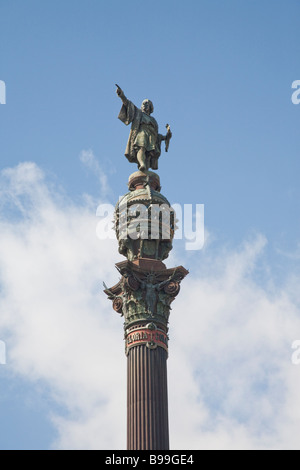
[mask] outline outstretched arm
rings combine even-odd
[[[168,279],[164,281],[163,281],[157,285],[157,289],[159,290],[172,280],[175,276],[176,272],[176,268],[172,275],[170,275]]]
[[[117,88],[116,92],[118,96],[119,96],[122,101],[124,105],[126,105],[128,100],[127,99],[122,89],[116,84],[115,84]]]

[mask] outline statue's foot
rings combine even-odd
[[[146,167],[143,165],[139,167],[139,169],[141,172],[145,172],[146,171]]]

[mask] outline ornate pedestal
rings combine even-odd
[[[167,375],[168,341],[168,326],[171,304],[180,291],[180,283],[189,272],[181,266],[168,270],[162,260],[166,258],[172,248],[175,226],[175,214],[166,198],[160,192],[160,183],[158,175],[150,171],[144,172],[137,171],[130,176],[128,185],[130,191],[119,200],[115,212],[115,227],[120,252],[128,259],[115,265],[122,277],[116,285],[104,291],[112,301],[114,310],[124,317],[124,336],[128,367],[127,384],[127,450],[169,450]]]

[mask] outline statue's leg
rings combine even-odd
[[[140,147],[137,153],[137,157],[138,165],[140,171],[145,171],[147,170],[146,157],[146,152],[144,147]]]

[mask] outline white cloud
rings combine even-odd
[[[114,403],[118,410],[120,384],[126,364],[122,344],[122,323],[102,293],[102,282],[115,283],[114,263],[118,260],[116,241],[99,241],[96,236],[96,225],[98,221],[94,213],[66,202],[64,206],[58,206],[49,191],[41,171],[33,163],[24,163],[13,169],[3,171],[1,180],[6,182],[6,197],[12,199],[21,211],[21,218],[14,217],[9,223],[9,214],[5,213],[0,222],[0,268],[1,290],[0,304],[1,314],[0,325],[12,333],[8,345],[10,361],[9,366],[30,380],[46,380],[57,399],[69,409],[71,422],[77,416],[77,426],[81,421],[85,423],[87,416],[97,409],[104,412],[98,416],[99,427],[98,442],[100,446],[112,439],[109,432],[110,427],[115,440],[119,433],[119,417],[113,413],[108,416],[108,410]],[[62,429],[64,420],[55,418]]]
[[[293,251],[287,251],[280,249],[275,250],[280,254],[292,260],[297,261],[300,259],[300,243],[298,243],[295,250]]]
[[[102,280],[111,285],[117,282],[118,276],[113,264],[120,260],[115,240],[99,241],[96,236],[97,219],[94,210],[83,204],[79,206],[57,195],[45,179],[43,172],[33,163],[25,163],[1,173],[1,188],[2,214],[0,218],[0,331],[9,331],[9,362],[6,366],[30,381],[45,381],[51,389],[53,398],[68,410],[67,415],[52,410],[49,417],[58,430],[58,437],[52,447],[70,449],[115,449],[125,447],[126,413],[126,359],[124,353],[122,322],[102,292]],[[221,257],[211,257],[212,266],[191,274],[183,281],[181,292],[173,305],[170,324],[169,399],[171,446],[175,448],[300,448],[298,441],[300,368],[291,364],[292,342],[300,336],[300,318],[297,292],[299,280],[287,278],[286,284],[279,289],[269,291],[255,281],[255,269],[262,255],[266,242],[264,237],[258,236],[235,251],[224,250]]]
[[[300,386],[300,370],[291,364],[291,345],[294,337],[300,334],[300,309],[286,289],[268,292],[253,281],[253,271],[266,243],[263,237],[258,237],[251,243],[246,243],[241,251],[227,254],[221,261],[222,269],[218,268],[217,275],[212,271],[205,277],[187,280],[176,302],[176,313],[171,320],[175,356],[170,362],[174,368],[170,389],[174,409],[184,409],[173,417],[173,428],[182,428],[185,444],[199,448],[264,448],[279,447],[288,448],[299,447],[297,428],[299,417],[298,397]],[[176,381],[176,369],[180,362],[184,380]],[[183,445],[177,433],[174,437],[174,445],[178,448]]]
[[[100,193],[104,196],[107,196],[109,192],[109,188],[106,174],[105,174],[93,152],[91,149],[87,149],[89,150],[82,150],[79,156],[81,162],[97,177],[101,187],[102,193]]]

